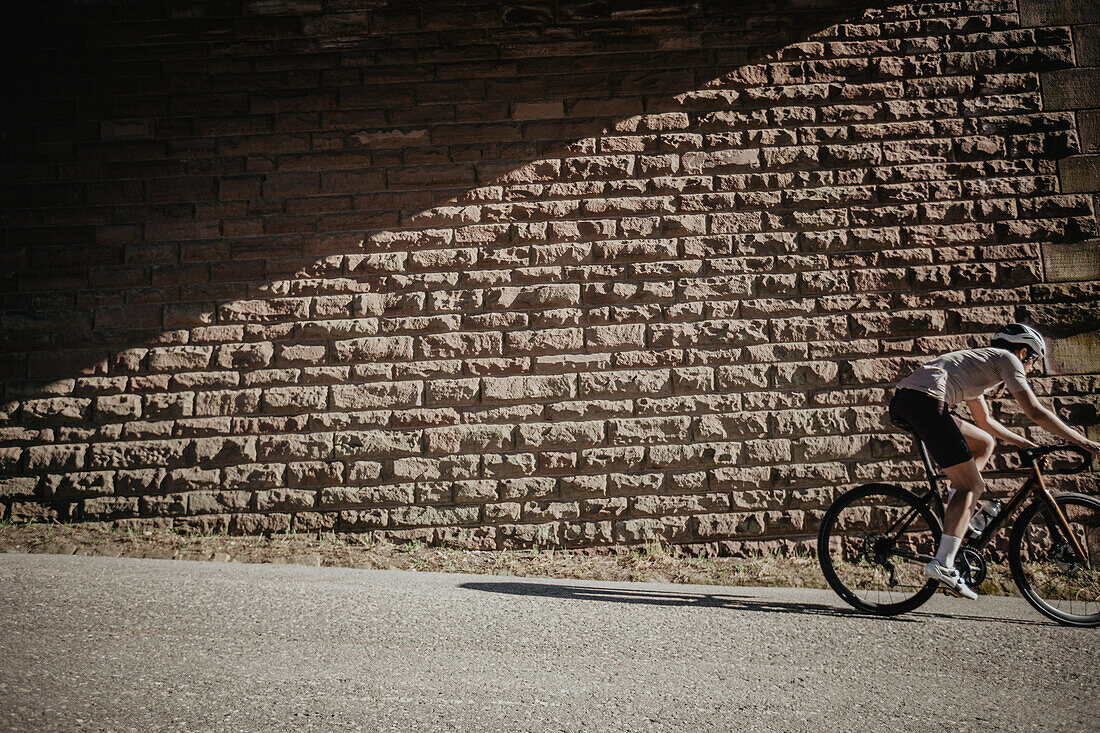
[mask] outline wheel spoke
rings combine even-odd
[[[936,586],[924,576],[923,569],[934,550],[940,533],[939,524],[929,508],[915,495],[896,486],[873,485],[858,488],[840,497],[824,518],[819,538],[819,558],[826,578],[839,595],[856,608],[881,613],[899,613],[917,606],[934,592]]]
[[[1043,504],[1037,504],[1025,511],[1013,533],[1013,561],[1018,583],[1026,598],[1042,613],[1061,622],[1076,625],[1100,625],[1100,528],[1100,501],[1085,495],[1062,494],[1056,499],[1086,557],[1081,557],[1051,510]]]

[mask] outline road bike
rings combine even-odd
[[[1064,625],[1087,627],[1100,626],[1100,499],[1082,493],[1052,493],[1044,483],[1043,463],[1051,454],[1073,452],[1083,457],[1079,464],[1047,473],[1080,473],[1090,468],[1091,454],[1076,446],[1056,445],[1018,450],[1022,469],[1028,474],[1024,483],[982,530],[967,537],[957,555],[956,566],[968,586],[977,590],[987,578],[990,554],[1006,555],[1011,575],[1022,596],[1042,614]],[[818,536],[818,560],[828,584],[842,599],[860,611],[893,616],[910,611],[926,602],[937,590],[939,582],[924,576],[924,566],[933,558],[942,532],[944,508],[940,482],[947,477],[935,471],[925,445],[913,434],[928,478],[929,490],[921,495],[895,484],[875,483],[856,487],[840,495],[823,516]],[[995,536],[1023,506],[1009,534],[1007,546],[990,547]]]

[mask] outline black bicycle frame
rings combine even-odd
[[[1065,535],[1081,558],[1087,561],[1087,554],[1069,525],[1068,521],[1045,485],[1040,468],[1041,455],[1022,454],[1025,467],[1030,468],[1031,474],[998,515],[994,517],[977,537],[964,540],[963,546],[984,551],[1001,527],[1023,504],[1035,492],[1048,507],[1047,524],[1052,533]],[[945,479],[946,475],[936,472],[926,447],[922,441],[913,435],[928,477],[929,491],[920,497],[921,502],[913,507],[888,530],[888,534],[901,531],[915,517],[922,507],[930,505],[933,496],[940,500],[940,509],[944,508],[940,494],[939,479]],[[1087,461],[1078,470],[1088,467]],[[930,559],[919,557],[914,559]]]

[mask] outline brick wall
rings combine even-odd
[[[19,36],[4,89],[4,230],[0,500],[5,515],[248,532],[337,529],[482,548],[632,544],[657,540],[734,552],[746,541],[802,543],[835,493],[872,478],[915,479],[907,442],[884,427],[883,408],[890,383],[932,353],[983,343],[1002,322],[1026,319],[1056,338],[1049,372],[1034,383],[1047,402],[1097,436],[1096,83],[1096,26],[1027,0],[945,3],[540,1],[521,3],[260,0],[241,2],[54,2],[8,13],[6,28]]]

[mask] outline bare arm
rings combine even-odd
[[[1080,446],[1091,452],[1095,457],[1100,457],[1100,444],[1090,440],[1086,437],[1066,424],[1053,412],[1040,404],[1030,387],[1023,391],[1012,394],[1027,417],[1053,434],[1069,442]]]
[[[1035,443],[1007,428],[992,417],[982,396],[976,399],[967,401],[967,405],[977,426],[981,428],[997,439],[1011,445],[1021,448],[1037,447]]]

